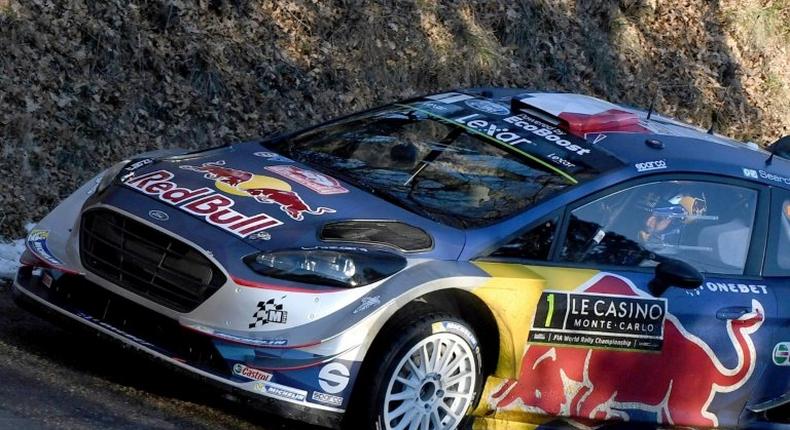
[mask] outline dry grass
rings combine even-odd
[[[644,107],[657,90],[658,110],[707,127],[712,109],[719,112],[721,133],[765,143],[790,132],[788,33],[790,29],[789,1],[679,0],[670,5],[652,0],[593,0],[584,2],[537,0],[486,1],[296,0],[257,2],[246,0],[118,0],[57,2],[33,0],[0,0],[0,167],[7,178],[0,183],[0,206],[8,215],[0,227],[0,236],[18,236],[26,220],[39,218],[89,176],[114,161],[146,149],[177,146],[195,148],[247,139],[298,127],[407,96],[454,87],[500,85],[582,92]]]

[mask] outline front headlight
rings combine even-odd
[[[124,160],[114,165],[105,171],[95,191],[96,194],[99,194],[109,187],[122,170],[129,162],[129,160]]]
[[[356,287],[366,285],[385,278],[403,269],[406,265],[406,259],[398,255],[379,251],[353,250],[305,249],[257,253],[244,258],[245,263],[258,273],[271,277],[300,282],[341,287]]]

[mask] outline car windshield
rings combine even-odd
[[[280,153],[370,192],[415,213],[458,228],[474,228],[489,225],[520,212],[529,206],[575,183],[574,179],[564,175],[537,159],[530,159],[459,125],[407,107],[383,109],[317,128],[267,145]]]

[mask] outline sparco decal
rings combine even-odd
[[[272,374],[264,371],[246,366],[240,363],[236,363],[233,368],[233,373],[240,376],[254,380],[263,381],[270,381],[272,377]]]
[[[131,179],[123,184],[128,187],[156,197],[163,202],[176,207],[188,213],[204,219],[208,223],[241,237],[242,237],[283,224],[278,220],[266,214],[260,214],[253,216],[247,216],[233,209],[234,201],[208,188],[191,189],[179,186],[171,180],[175,175],[167,170],[159,170]]]
[[[646,172],[650,171],[666,169],[667,165],[666,160],[657,160],[653,161],[649,161],[634,164],[637,172]]]
[[[491,395],[490,402],[497,409],[516,409],[539,410],[546,414],[588,418],[629,420],[629,411],[642,411],[655,415],[655,423],[687,426],[714,427],[718,425],[718,417],[708,409],[717,393],[733,392],[743,386],[753,373],[757,359],[751,335],[762,326],[764,313],[761,303],[752,299],[752,311],[736,319],[727,321],[725,330],[738,359],[734,368],[725,368],[708,344],[685,329],[674,315],[668,313],[664,321],[662,350],[656,353],[638,353],[627,351],[529,344],[524,353],[517,379],[506,382]],[[581,291],[589,294],[629,296],[650,298],[626,279],[603,272],[580,287]]]
[[[336,394],[342,392],[348,386],[350,373],[348,368],[341,363],[334,362],[326,365],[321,369],[318,377],[319,379],[319,384],[322,390],[331,394]]]
[[[304,169],[291,165],[281,165],[279,166],[268,166],[264,169],[271,171],[302,185],[320,194],[326,195],[346,193],[349,192],[336,179],[315,171]]]
[[[341,406],[343,401],[343,397],[332,395],[325,393],[314,391],[312,394],[311,398],[315,401],[335,406]]]
[[[312,208],[301,198],[299,194],[293,191],[288,183],[271,177],[258,175],[242,170],[226,167],[224,159],[217,161],[204,163],[200,166],[182,165],[181,169],[192,171],[204,174],[204,178],[215,181],[217,188],[230,194],[253,198],[260,203],[275,204],[292,219],[299,221],[304,220],[304,214],[319,215],[327,213],[335,213],[334,209],[324,207]]]

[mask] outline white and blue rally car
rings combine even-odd
[[[359,429],[512,429],[618,425],[626,421],[649,427],[790,428],[790,165],[787,139],[776,143],[771,152],[736,142],[658,115],[581,95],[540,93],[514,89],[476,88],[411,99],[282,136],[194,152],[158,151],[116,164],[70,195],[30,233],[13,290],[18,303],[39,313],[90,328],[250,398],[264,410],[314,424]]]

